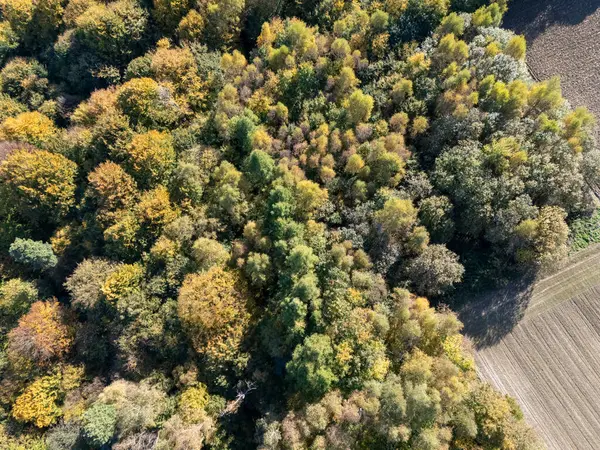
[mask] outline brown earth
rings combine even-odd
[[[528,42],[527,61],[534,78],[546,79],[554,75],[560,75],[564,94],[573,106],[586,106],[600,118],[600,0],[511,0],[509,4],[509,9],[505,17],[503,25],[519,34],[524,34]]]
[[[528,421],[545,441],[549,449],[600,449],[600,245],[578,252],[565,268],[526,287],[514,285],[486,294],[462,310],[461,318],[465,323],[465,333],[473,339],[477,350],[475,356],[480,376],[502,391],[517,399]]]

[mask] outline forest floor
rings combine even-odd
[[[465,333],[474,341],[476,359],[480,376],[502,391],[517,399],[528,421],[545,441],[549,449],[597,449],[600,441],[600,330],[600,245],[596,245],[574,255],[562,269],[540,280],[529,282],[521,280],[502,289],[488,292],[470,301],[459,314],[465,325]]]
[[[525,35],[528,44],[527,61],[533,76],[539,79],[547,79],[554,75],[560,75],[564,94],[573,107],[585,105],[600,118],[600,90],[598,86],[600,82],[600,0],[512,0],[509,4],[509,9],[505,17],[503,25],[519,34]]]

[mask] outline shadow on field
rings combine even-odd
[[[459,317],[464,324],[463,333],[471,338],[477,349],[493,345],[498,342],[514,328],[523,316],[533,292],[536,277],[532,274],[513,281],[505,287],[488,291],[477,295],[477,300],[466,301],[464,307],[460,310]]]
[[[574,25],[581,22],[600,7],[600,0],[512,0],[509,4],[509,8],[504,18],[503,26],[512,30],[518,34],[524,34],[526,38],[530,41],[534,39],[552,25],[556,24],[569,25]]]

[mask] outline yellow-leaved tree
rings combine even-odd
[[[250,300],[246,285],[237,272],[215,266],[207,271],[187,276],[179,293],[178,306],[178,315],[186,328],[196,351],[207,358],[210,364],[218,371],[232,363],[234,367],[242,368],[246,359],[242,349],[242,342],[251,320],[250,307]]]

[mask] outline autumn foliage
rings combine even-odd
[[[154,0],[0,0],[0,448],[154,450],[247,449],[495,449],[532,450],[540,448],[516,403],[481,382],[458,316],[441,304],[451,303],[457,288],[464,292],[554,265],[569,252],[569,224],[592,211],[590,186],[597,185],[599,153],[594,144],[593,117],[583,108],[572,110],[562,97],[559,80],[532,81],[525,66],[526,40],[500,27],[506,0],[384,0],[380,1]]]
[[[33,303],[28,313],[19,320],[18,326],[8,334],[8,353],[11,358],[17,360],[24,359],[43,366],[58,361],[68,353],[73,342],[73,331],[68,314],[56,300],[40,301]]]

